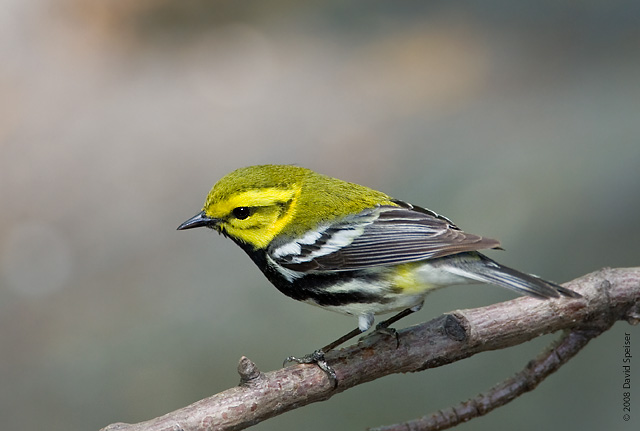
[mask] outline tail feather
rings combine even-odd
[[[448,271],[464,277],[485,283],[493,284],[513,290],[519,293],[542,299],[563,296],[574,298],[583,297],[576,292],[549,281],[544,280],[536,276],[523,273],[498,263],[479,253],[470,253],[465,256],[458,255],[455,259],[451,259],[450,264],[446,266]]]

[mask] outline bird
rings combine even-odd
[[[499,241],[462,231],[448,218],[428,209],[391,197],[385,193],[360,185],[317,173],[309,169],[293,165],[257,165],[238,169],[221,178],[210,191],[200,212],[179,225],[178,230],[207,227],[232,240],[245,252],[274,286],[288,297],[339,313],[355,316],[358,322],[357,328],[302,359],[289,356],[288,360],[317,363],[335,380],[335,373],[323,358],[325,353],[372,327],[377,314],[398,313],[377,325],[384,328],[421,308],[428,293],[443,287],[479,282],[501,286],[519,293],[541,299],[565,297],[580,298],[580,294],[555,283],[505,266],[482,254],[478,250],[501,249]]]

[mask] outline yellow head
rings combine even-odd
[[[276,236],[294,237],[302,235],[309,230],[321,225],[378,205],[396,205],[383,193],[355,184],[318,174],[308,169],[286,165],[261,165],[238,169],[217,182],[208,195],[201,213],[183,223],[178,229],[185,229],[203,226],[211,227],[240,242],[252,245],[256,249],[266,248]]]

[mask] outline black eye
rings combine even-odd
[[[233,212],[234,217],[238,219],[243,220],[247,218],[251,215],[251,208],[247,207],[238,207],[234,209],[233,208],[232,214]]]

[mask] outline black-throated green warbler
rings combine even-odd
[[[202,211],[179,226],[179,230],[200,227],[209,227],[230,238],[246,252],[269,280],[284,294],[294,299],[358,317],[358,328],[323,349],[330,349],[373,326],[374,315],[396,311],[402,312],[382,324],[388,324],[420,308],[427,294],[435,289],[451,285],[478,282],[494,284],[539,298],[580,297],[577,293],[558,285],[504,266],[481,254],[476,250],[498,248],[499,241],[463,232],[448,219],[429,210],[394,199],[379,191],[319,174],[301,167],[281,165],[263,165],[239,169],[222,178],[210,191]]]

